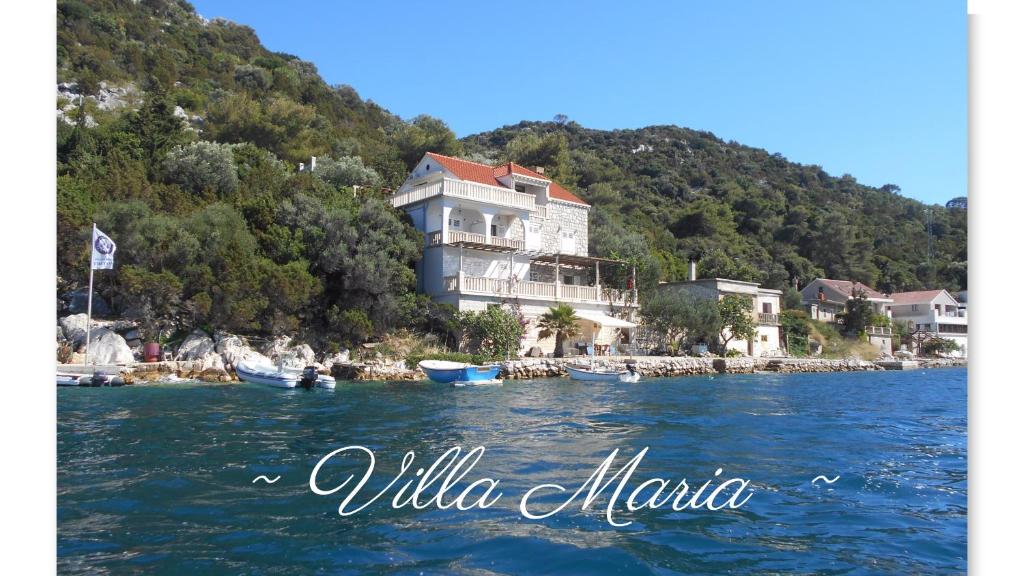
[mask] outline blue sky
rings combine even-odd
[[[561,113],[589,128],[610,129],[670,124],[710,131],[722,138],[780,153],[792,161],[820,165],[835,176],[848,173],[868,185],[898,184],[904,195],[937,204],[967,193],[967,78],[966,5],[964,1],[912,0],[875,1],[719,0],[712,2],[593,1],[589,2],[532,1],[493,3],[436,0],[432,2],[330,2],[278,3],[231,0],[198,0],[193,3],[205,18],[220,16],[252,27],[268,49],[293,54],[314,63],[329,84],[351,84],[361,95],[408,119],[424,112],[445,120],[460,137],[524,120],[548,120]]]

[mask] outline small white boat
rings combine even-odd
[[[565,366],[571,379],[582,381],[594,381],[615,382],[620,381],[621,377],[631,374],[625,370],[614,370],[602,367]]]
[[[264,365],[258,364],[247,360],[239,361],[235,367],[235,371],[239,379],[247,382],[261,384],[279,388],[295,388],[298,384],[301,374],[291,371],[287,371],[280,367]]]
[[[308,366],[304,368],[284,367],[285,371],[299,374],[299,381],[298,386],[303,387],[308,389],[313,387],[333,390],[336,386],[336,379],[328,375],[320,374],[317,370],[315,366]]]
[[[242,381],[266,385],[279,388],[292,388],[301,387],[309,389],[314,387],[333,390],[336,386],[336,380],[331,376],[319,374],[315,367],[309,366],[302,369],[280,366],[265,365],[243,359],[235,367],[235,372]]]
[[[117,374],[109,374],[96,371],[92,374],[57,373],[56,382],[58,386],[101,387],[114,387],[126,385],[124,378]]]
[[[81,384],[80,380],[85,375],[79,374],[62,373],[58,372],[56,375],[56,386],[78,386]]]

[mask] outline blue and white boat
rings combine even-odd
[[[500,383],[497,377],[500,371],[500,365],[496,364],[490,365],[472,365],[464,363],[438,360],[423,360],[417,365],[426,374],[429,379],[435,382],[459,385],[472,384],[470,385]]]

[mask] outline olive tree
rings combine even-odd
[[[231,145],[204,141],[198,141],[185,146],[178,146],[169,152],[163,164],[166,180],[180,185],[193,193],[200,194],[210,190],[218,198],[223,198],[235,192],[239,184],[238,176]]]

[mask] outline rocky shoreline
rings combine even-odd
[[[171,381],[175,379],[189,379],[207,382],[237,382],[234,365],[243,360],[297,367],[314,366],[322,373],[331,375],[340,380],[357,381],[418,381],[427,378],[417,367],[407,367],[405,361],[380,357],[366,362],[352,362],[347,350],[319,357],[308,344],[295,344],[287,336],[261,342],[257,347],[241,336],[218,332],[211,336],[200,330],[194,331],[179,344],[172,357],[156,362],[136,362],[142,344],[123,337],[122,333],[130,338],[135,327],[100,321],[92,327],[92,362],[109,371],[118,371],[126,383]],[[790,358],[755,358],[677,357],[649,356],[632,359],[641,374],[646,378],[751,373],[816,373],[967,366],[966,359],[915,359],[911,362],[889,359],[875,362],[856,359]],[[500,377],[505,380],[567,377],[566,365],[580,362],[578,358],[523,358],[502,362]],[[79,351],[85,340],[85,313],[62,318],[58,326],[58,347],[64,342],[73,349],[72,365],[63,365],[65,369],[85,369],[80,363],[85,359]],[[621,365],[623,357],[613,361]]]
[[[635,359],[635,364],[645,378],[689,376],[706,376],[722,374],[850,372],[857,371],[881,371],[887,369],[874,362],[852,359],[788,358],[706,358],[684,357],[647,357]],[[238,382],[231,365],[211,366],[210,362],[202,360],[180,360],[149,363],[138,363],[122,368],[121,373],[127,383],[166,381],[171,376],[208,382]],[[331,375],[340,380],[357,381],[419,381],[427,379],[421,370],[407,368],[403,361],[368,363],[346,362],[333,363],[329,368],[319,364],[320,371]],[[502,362],[501,378],[511,380],[568,377],[564,366],[578,361],[577,359],[521,359]],[[968,361],[959,359],[920,359],[912,369],[936,368],[966,366]]]

